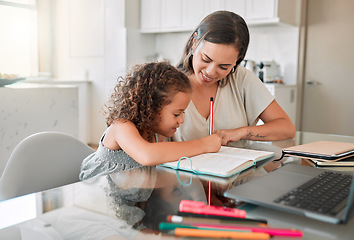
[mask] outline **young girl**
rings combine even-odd
[[[257,76],[240,65],[246,54],[249,42],[249,33],[248,28],[243,18],[233,12],[223,11],[217,11],[205,17],[188,39],[183,55],[178,67],[186,73],[193,87],[192,100],[185,112],[185,122],[179,128],[174,137],[174,141],[184,141],[203,137],[208,134],[209,122],[209,98],[214,97],[214,131],[221,136],[223,145],[243,139],[248,140],[269,141],[293,138],[295,134],[295,127],[288,116],[279,105]],[[263,125],[256,125],[259,119],[263,121]]]
[[[179,126],[184,122],[183,114],[191,99],[191,87],[188,77],[167,62],[157,62],[136,66],[131,73],[127,75],[125,79],[120,78],[106,106],[106,122],[108,127],[101,138],[97,151],[83,160],[79,177],[81,181],[96,176],[142,166],[150,166],[177,160],[184,156],[191,156],[203,153],[218,151],[221,145],[221,139],[216,133],[200,139],[183,142],[158,142],[164,138],[171,138]]]

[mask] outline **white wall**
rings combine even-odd
[[[246,55],[246,59],[251,59],[257,62],[268,60],[275,60],[280,66],[280,73],[285,84],[294,85],[296,84],[297,77],[298,55],[299,27],[287,25],[277,25],[275,26],[250,27],[250,42],[248,51]]]
[[[53,46],[53,78],[60,80],[89,80],[91,83],[89,93],[87,126],[87,143],[92,143],[97,144],[102,134],[106,127],[105,120],[102,110],[106,101],[113,89],[119,76],[124,76],[126,72],[132,65],[143,62],[151,55],[155,52],[155,38],[151,35],[140,34],[139,27],[139,0],[91,0],[89,5],[86,0],[55,0],[53,8],[54,27]]]
[[[180,59],[183,53],[185,45],[191,33],[189,32],[183,32],[179,33],[163,33],[157,34],[156,39],[156,53],[160,55],[161,57],[171,61],[171,63],[176,65],[177,63]]]
[[[88,80],[92,82],[89,94],[87,124],[88,128],[87,143],[97,143],[106,127],[102,107],[112,91],[118,76],[125,75],[127,69],[130,69],[132,65],[150,60],[158,55],[160,59],[165,58],[176,64],[182,54],[186,42],[191,32],[148,34],[140,34],[139,27],[140,5],[138,0],[90,0],[90,4],[86,4],[86,0],[55,0],[54,13],[53,60],[53,78],[65,80]],[[287,26],[279,25],[275,27],[250,27],[251,40],[247,58],[251,58],[257,61],[273,59],[279,63],[286,84],[296,84],[298,41],[298,28]]]
[[[276,25],[274,26],[265,26],[249,27],[250,35],[250,42],[248,51],[246,55],[246,59],[251,59],[257,62],[268,60],[275,60],[280,66],[281,76],[283,76],[284,83],[295,86],[297,77],[298,42],[299,38],[299,28],[294,26],[286,25]],[[180,33],[162,33],[156,34],[156,53],[175,64],[180,58],[184,49],[184,47],[190,35],[190,32],[184,32]]]
[[[104,100],[107,96],[106,91],[106,85],[108,82],[105,78],[105,50],[107,46],[105,44],[105,32],[106,32],[104,15],[105,9],[105,0],[90,0],[90,4],[86,4],[83,0],[60,0],[55,1],[54,10],[53,62],[53,77],[60,80],[87,80],[92,81],[90,96],[87,107],[91,110],[88,113],[89,116],[87,120],[90,127],[95,126],[94,129],[102,133],[105,128],[104,120],[99,112]],[[97,136],[92,132],[87,134],[87,142],[97,143]],[[94,21],[96,25],[91,26]],[[90,19],[88,22],[83,21]]]

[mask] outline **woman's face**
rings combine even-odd
[[[211,85],[215,83],[228,75],[232,69],[236,64],[239,52],[233,45],[229,44],[217,44],[209,42],[204,40],[196,47],[196,40],[193,45],[193,56],[192,63],[196,80],[198,84],[205,85]]]

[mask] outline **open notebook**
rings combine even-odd
[[[161,164],[161,166],[168,167],[173,169],[177,169],[181,170],[190,171],[197,174],[203,174],[216,176],[221,177],[229,177],[253,166],[259,161],[267,159],[275,156],[275,152],[262,151],[247,149],[230,147],[222,146],[218,152],[214,153],[207,153],[198,155],[188,158],[184,157],[177,161]]]

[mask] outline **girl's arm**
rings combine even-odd
[[[262,141],[271,141],[287,139],[295,137],[295,127],[290,119],[283,109],[279,105],[275,100],[258,116],[264,123],[263,125],[253,126],[247,126],[239,128],[233,129],[223,130],[219,130],[215,131],[222,139],[222,145],[226,145],[229,141],[238,141],[242,139]]]
[[[122,149],[137,162],[143,165],[150,166],[177,160],[182,157],[188,157],[208,152],[216,152],[220,149],[221,143],[221,138],[216,134],[211,135],[200,139],[182,142],[163,142],[151,143],[147,141],[142,137],[133,123],[129,121],[121,122],[120,121],[112,124],[107,131],[103,144],[108,148],[113,150]]]

